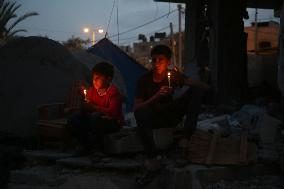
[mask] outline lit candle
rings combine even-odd
[[[168,72],[167,76],[168,74],[168,86],[170,89],[171,85],[171,72]]]
[[[87,90],[85,89],[83,90],[84,96],[84,100],[87,101]]]

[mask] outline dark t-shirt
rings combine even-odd
[[[142,76],[141,77],[138,81],[136,91],[136,98],[142,99],[144,101],[148,100],[150,98],[156,94],[159,90],[161,86],[167,86],[169,85],[168,81],[168,77],[164,77],[166,78],[160,82],[157,83],[153,81],[153,71],[151,71],[146,74]],[[173,101],[173,96],[171,95],[167,95],[165,96],[160,98],[151,105],[152,108],[157,111],[164,111]],[[174,87],[183,85],[183,80],[184,76],[180,73],[171,71],[172,75],[171,76],[171,86]]]
[[[146,74],[140,77],[140,78],[138,81],[136,91],[136,98],[142,99],[144,101],[148,100],[150,98],[156,94],[159,90],[161,86],[168,86],[168,79],[166,78],[160,82],[157,83],[153,81],[153,72],[151,71]],[[159,99],[154,105],[154,106],[161,103],[167,103],[172,102],[172,95],[168,95]]]
[[[174,125],[179,121],[181,116],[179,115],[183,115],[181,111],[182,108],[180,104],[173,100],[173,96],[172,95],[168,95],[158,99],[158,100],[154,102],[149,106],[147,110],[153,112],[151,113],[155,113],[155,119],[152,120],[158,128],[159,127],[166,127]],[[168,86],[168,79],[166,76],[165,79],[160,82],[156,83],[153,80],[153,72],[151,71],[146,74],[140,77],[140,78],[137,83],[136,94],[136,98],[141,99],[144,101],[148,100],[150,98],[157,93],[161,86]],[[175,76],[180,75],[177,77],[172,77],[171,80],[171,86],[175,88],[176,86],[180,86],[182,85],[182,81],[180,81],[183,76],[179,73],[175,73]],[[174,76],[174,74],[171,75]]]
[[[138,80],[136,92],[136,98],[139,98],[143,100],[144,101],[148,99],[154,95],[159,90],[161,86],[167,86],[169,85],[168,81],[168,77],[165,77],[162,81],[157,83],[153,81],[153,71],[151,71],[146,74],[140,77],[140,79]],[[171,80],[170,82],[172,87],[174,87],[179,86],[179,87],[183,86],[184,82],[185,76],[178,72],[172,70],[171,73]],[[161,98],[161,101],[172,101],[172,97],[171,95],[164,98]]]
[[[153,72],[151,71],[141,77],[138,81],[136,91],[136,98],[142,99],[144,101],[148,100],[150,98],[156,94],[159,90],[161,86],[168,86],[168,82],[167,78],[166,78],[160,82],[157,83],[153,81]],[[172,100],[172,96],[170,95],[168,95],[160,99],[159,103],[164,102],[170,101]]]

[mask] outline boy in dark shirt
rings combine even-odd
[[[85,155],[89,153],[94,144],[100,145],[98,147],[102,148],[105,134],[116,132],[119,130],[124,122],[124,119],[122,111],[122,96],[116,86],[111,83],[113,78],[114,73],[113,66],[106,62],[102,62],[97,64],[93,68],[92,72],[93,78],[93,86],[89,89],[85,91],[85,98],[82,107],[81,113],[74,115],[68,119],[69,128],[71,135],[75,137],[79,143],[77,151],[78,155]]]
[[[160,167],[159,161],[154,158],[157,154],[152,131],[154,128],[173,127],[177,125],[182,119],[184,115],[186,115],[186,119],[184,127],[184,133],[186,137],[190,138],[196,128],[197,118],[200,110],[203,91],[209,87],[203,82],[193,80],[190,78],[184,76],[175,70],[168,70],[168,66],[170,65],[171,53],[170,48],[164,45],[157,45],[152,49],[151,54],[153,66],[153,70],[141,77],[138,81],[136,94],[134,104],[134,112],[139,132],[147,157],[145,163],[145,167],[150,171],[154,171]],[[180,87],[185,85],[189,86],[186,92],[178,98],[174,99],[173,94],[175,88]]]

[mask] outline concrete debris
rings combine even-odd
[[[270,163],[277,162],[277,161],[279,158],[278,149],[277,151],[276,145],[266,144],[262,145],[258,150],[258,161],[261,162],[266,163]]]
[[[41,185],[56,186],[64,183],[67,179],[60,175],[60,171],[56,170],[56,168],[54,167],[48,167],[38,166],[36,167],[32,167],[20,170],[12,170],[11,173],[10,182],[17,184],[37,185]]]
[[[281,121],[269,115],[265,112],[265,109],[254,105],[246,105],[242,107],[240,111],[234,113],[229,119],[230,125],[237,127],[238,127],[249,130],[251,134],[259,136],[262,143],[273,143],[275,139],[277,132],[278,130],[279,132],[279,127],[282,123]]]
[[[57,42],[46,38],[32,36],[34,37],[20,37],[5,44],[0,51],[0,61],[1,65],[0,74],[0,102],[1,126],[0,131],[12,133],[20,137],[29,137],[34,136],[35,132],[34,125],[37,119],[36,108],[39,104],[45,104],[57,102],[65,102],[66,94],[74,81],[83,80],[87,81],[91,78],[91,74],[87,67],[80,62],[63,46]],[[11,89],[11,83],[13,83],[13,87]]]
[[[283,178],[284,177],[278,176],[259,176],[257,177],[251,177],[246,179],[240,180],[221,180],[215,183],[209,185],[204,189],[281,189],[284,187]]]
[[[27,157],[31,159],[39,159],[52,160],[50,161],[64,158],[72,157],[74,155],[71,153],[55,152],[56,151],[48,150],[27,150],[22,153]]]
[[[157,149],[164,149],[162,150],[168,149],[173,142],[173,129],[171,128],[162,128],[158,129],[154,129],[153,132],[154,139],[155,145]]]
[[[119,132],[117,133],[111,134],[106,136],[104,142],[104,152],[110,154],[123,154],[128,153],[139,152],[143,151],[143,146],[142,146],[140,138],[135,129],[136,128],[128,127],[130,128],[125,128]],[[170,147],[170,146],[173,142],[173,129],[171,128],[161,128],[159,129],[154,129],[153,131],[154,141],[157,149],[166,149]]]
[[[227,114],[219,116],[209,119],[206,119],[198,122],[197,124],[197,128],[202,129],[200,130],[205,130],[211,133],[217,133],[223,136],[228,136],[230,133],[230,126],[228,121],[229,117],[229,115],[225,115]]]
[[[126,114],[125,114],[124,118],[125,118],[126,125],[130,127],[137,127],[137,125],[135,117],[134,112],[130,112]]]
[[[113,189],[120,188],[113,183],[111,178],[111,174],[105,175],[97,173],[83,172],[75,172],[71,170],[63,172],[61,168],[53,166],[49,167],[38,167],[31,168],[27,168],[23,170],[16,170],[11,173],[11,181],[9,185],[9,189],[23,189],[27,188],[38,189],[79,189],[77,188],[84,189],[99,188],[106,189],[111,188]]]
[[[212,134],[206,131],[201,130],[197,129],[191,138],[188,148],[188,158],[191,162],[196,163],[210,165],[208,166],[215,165],[238,165],[251,163],[255,163],[257,159],[257,148],[255,144],[247,141],[247,135],[236,136],[230,135],[232,136],[223,137],[217,133]]]
[[[141,152],[143,149],[140,139],[136,132],[133,128],[129,128],[131,129],[124,129],[117,133],[114,133],[106,136],[104,142],[104,152],[110,154],[121,154],[126,153]]]
[[[58,160],[56,162],[61,165],[70,167],[79,168],[98,169],[108,169],[127,170],[131,170],[140,168],[142,164],[141,160],[140,162],[134,159],[124,158],[125,159],[109,158],[103,158],[99,160],[97,159],[95,160],[91,157],[75,157],[73,158],[66,158]]]
[[[240,110],[232,114],[232,115],[230,118],[230,124],[234,126],[236,126],[247,129],[256,129],[257,123],[261,116],[265,111],[265,109],[254,105],[244,105]]]

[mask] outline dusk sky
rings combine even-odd
[[[82,28],[87,27],[94,29],[100,27],[106,30],[113,6],[113,0],[58,0],[54,1],[48,0],[17,0],[17,2],[23,6],[17,12],[19,16],[20,16],[27,12],[35,11],[39,13],[39,15],[27,19],[18,25],[19,29],[23,28],[28,30],[28,32],[19,34],[27,36],[34,35],[47,36],[53,40],[64,41],[72,36],[79,37],[83,39],[91,38],[91,34],[84,33]],[[120,33],[144,24],[160,17],[178,8],[176,3],[158,3],[151,0],[116,0],[109,26],[108,32],[108,36],[112,36],[118,33],[118,28]],[[152,23],[133,31],[120,35],[120,45],[126,45],[132,42],[137,41],[137,37],[140,33],[144,34],[148,37],[156,31],[169,33],[170,29],[168,26],[172,21],[174,32],[178,31],[178,10],[172,13]],[[272,10],[259,10],[259,19],[265,21],[274,19]],[[248,25],[254,18],[254,10],[249,10],[250,19],[246,24]],[[115,43],[117,43],[117,37],[112,37],[111,40]],[[103,37],[105,35],[97,34],[96,39]],[[182,18],[182,29],[184,29],[184,15]],[[118,16],[118,26],[120,27],[117,27],[117,14]]]

